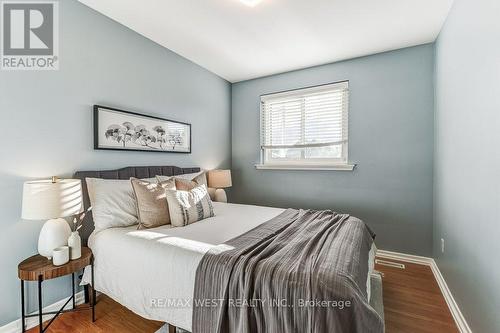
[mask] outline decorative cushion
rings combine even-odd
[[[159,182],[162,182],[172,178],[181,179],[185,179],[190,180],[195,182],[199,185],[206,185],[208,188],[208,184],[206,175],[206,171],[202,171],[195,173],[185,174],[173,176],[167,176],[157,175],[156,177]]]
[[[209,195],[212,200],[215,200],[215,189],[211,188],[208,188],[208,184],[207,180],[206,171],[199,171],[201,172],[180,175],[172,176],[167,176],[157,175],[156,178],[159,182],[165,182],[170,180],[172,182],[171,184],[175,187],[172,189],[183,190],[190,190],[199,185],[206,185],[208,190]]]
[[[189,191],[193,189],[198,186],[203,185],[191,180],[179,178],[174,178],[175,180],[175,189],[181,191]]]
[[[199,186],[200,185],[195,182],[187,179],[178,178],[174,177],[167,178],[169,177],[158,177],[157,179],[159,183],[163,184],[163,186],[165,189],[189,191],[197,186]]]
[[[138,229],[154,228],[162,225],[169,224],[170,220],[168,206],[166,198],[165,190],[169,185],[168,181],[164,183],[153,183],[135,178],[131,178],[131,182],[134,192],[137,204],[137,211],[139,224]]]
[[[205,185],[201,185],[196,187],[189,191],[170,190],[166,190],[166,195],[170,216],[171,224],[178,227],[187,225],[215,215],[214,212],[213,205]]]

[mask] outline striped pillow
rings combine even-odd
[[[171,225],[179,227],[187,225],[215,215],[212,203],[206,187],[204,184],[196,187],[189,191],[173,190],[167,190],[166,195],[170,216]]]

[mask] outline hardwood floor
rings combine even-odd
[[[376,269],[384,274],[383,279],[383,292],[386,333],[412,332],[413,333],[454,333],[459,332],[442,294],[429,266],[400,262],[405,265],[405,269],[376,265]],[[398,262],[394,260],[388,260],[392,262]]]
[[[386,333],[443,333],[458,332],[457,328],[430,268],[422,265],[403,263],[406,267],[404,270],[380,265],[376,265],[376,269],[383,273],[383,288],[386,329]],[[144,319],[123,307],[106,296],[101,296],[96,308],[96,322],[92,323],[90,319],[90,313],[86,311],[71,313],[66,313],[57,318],[47,331],[53,333],[65,333],[70,332],[85,333],[118,332],[123,333],[154,332],[161,327],[162,323]],[[32,328],[29,333],[38,333],[38,328]]]
[[[90,311],[81,311],[65,313],[61,315],[54,321],[46,332],[55,333],[109,333],[113,332],[120,333],[151,333],[157,331],[164,323],[147,320],[135,314],[106,296],[99,296],[96,308],[96,321],[92,324]],[[38,326],[27,331],[30,333],[38,333]]]

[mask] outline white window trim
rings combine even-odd
[[[339,142],[342,146],[342,154],[341,158],[329,159],[289,160],[280,160],[268,161],[265,155],[270,152],[262,148],[264,145],[262,138],[263,106],[265,101],[272,99],[285,98],[296,95],[299,93],[303,94],[320,92],[329,90],[334,86],[339,86],[345,89],[349,90],[349,81],[342,81],[333,83],[305,88],[286,91],[284,92],[261,95],[259,124],[260,138],[260,163],[255,165],[256,169],[263,170],[307,170],[330,171],[352,171],[356,165],[348,162],[348,123],[349,97],[347,97],[347,108],[346,121],[347,125],[346,132],[346,136],[343,141]]]
[[[312,166],[298,166],[288,165],[282,164],[284,165],[255,164],[255,168],[259,170],[287,170],[308,171],[312,170],[317,171],[353,171],[357,164],[340,164],[327,166],[323,165]]]

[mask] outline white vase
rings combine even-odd
[[[46,221],[41,230],[39,235],[38,246],[38,250],[39,254],[46,257],[50,260],[52,257],[53,250],[58,247],[67,245],[67,240],[71,233],[71,230],[66,220],[60,218],[58,219],[53,219]]]
[[[81,239],[79,235],[78,231],[73,231],[69,237],[68,240],[68,244],[70,252],[70,259],[72,260],[77,259],[81,257]]]

